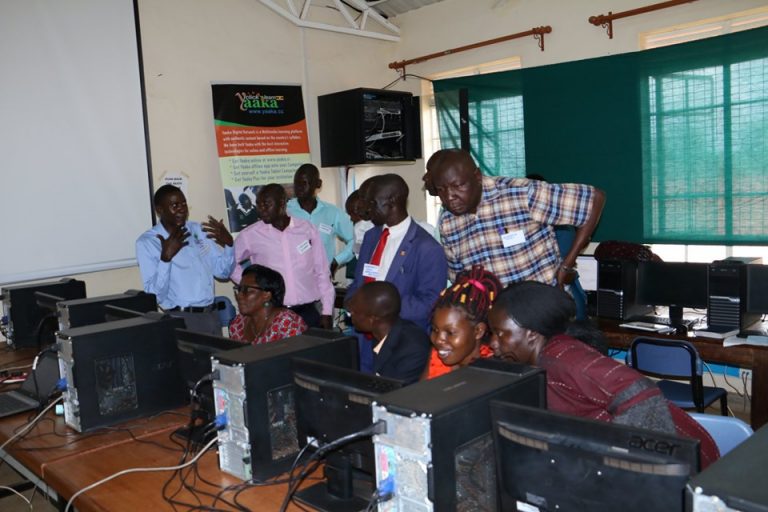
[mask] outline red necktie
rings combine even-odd
[[[369,263],[378,267],[380,264],[383,252],[387,242],[389,235],[389,230],[385,227],[382,231],[380,238]],[[375,281],[376,279],[372,277],[365,277],[364,282],[366,283]]]

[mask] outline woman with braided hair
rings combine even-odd
[[[487,315],[494,300],[501,290],[502,286],[496,276],[484,270],[481,265],[477,265],[467,272],[463,272],[458,275],[454,284],[441,292],[433,309],[431,333],[430,337],[433,348],[425,377],[429,379],[466,365],[479,358],[492,356],[493,352],[486,343],[489,331],[487,324]]]

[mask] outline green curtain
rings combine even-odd
[[[469,90],[470,125],[479,139],[490,138],[484,147],[472,139],[472,151],[482,169],[489,174],[523,175],[525,170],[545,176],[551,182],[587,182],[606,190],[608,200],[595,240],[620,239],[640,242],[741,244],[768,243],[768,28],[762,28],[653,50],[494,74],[435,82],[436,98],[456,98],[459,87]],[[494,129],[496,119],[479,106],[505,98],[522,103],[524,118]],[[437,101],[442,147],[458,147],[458,108],[444,108],[450,101]],[[523,132],[522,140],[496,136],[496,132]],[[503,146],[490,158],[486,156],[485,146]]]

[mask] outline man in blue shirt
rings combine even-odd
[[[153,201],[159,221],[153,228],[143,233],[136,241],[137,259],[145,292],[156,294],[158,305],[171,315],[183,318],[188,329],[213,334],[222,335],[214,300],[214,277],[227,280],[234,266],[233,238],[222,222],[211,217],[205,223],[188,222],[188,208],[184,193],[173,185],[164,185],[156,191]]]
[[[330,265],[331,277],[335,274],[338,267],[344,265],[353,259],[354,232],[352,222],[349,216],[336,206],[318,199],[315,192],[322,186],[318,168],[312,164],[303,164],[297,170],[294,176],[294,190],[295,198],[289,200],[287,204],[287,212],[289,216],[307,220],[317,227]],[[345,243],[344,248],[336,254],[336,241],[337,237]]]

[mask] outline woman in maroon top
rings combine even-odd
[[[261,265],[252,265],[243,272],[240,285],[234,287],[239,312],[229,325],[230,338],[255,344],[268,343],[303,333],[308,327],[304,320],[296,313],[284,307],[283,302],[285,287],[282,276],[276,271]]]
[[[638,372],[602,354],[570,334],[574,325],[571,320],[575,314],[575,306],[570,296],[559,288],[529,281],[512,284],[500,294],[489,314],[489,322],[492,332],[491,345],[497,357],[540,367],[547,371],[547,407],[555,411],[593,419],[661,431],[699,440],[702,470],[720,457],[715,442],[703,428],[685,412],[664,398],[659,388],[651,381]],[[580,326],[580,337],[589,332]]]

